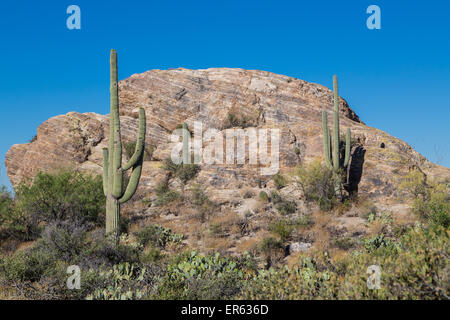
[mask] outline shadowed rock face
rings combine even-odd
[[[280,156],[280,169],[285,172],[299,163],[308,162],[317,157],[322,157],[321,110],[327,110],[331,120],[333,105],[332,91],[323,86],[292,78],[267,72],[220,68],[201,70],[178,69],[170,70],[154,70],[132,76],[119,83],[122,138],[126,141],[135,141],[138,127],[138,107],[144,107],[147,114],[147,143],[157,147],[153,153],[153,161],[145,162],[139,195],[151,193],[164,174],[155,161],[160,161],[169,156],[173,145],[169,142],[170,134],[179,124],[186,122],[191,129],[195,121],[202,121],[204,130],[211,128],[222,130],[235,126],[266,128],[279,128],[281,133]],[[64,167],[75,168],[101,173],[102,149],[108,145],[109,116],[90,113],[81,114],[72,112],[67,114],[54,117],[41,124],[37,131],[37,140],[31,143],[12,146],[5,158],[7,172],[13,186],[30,179],[40,170],[49,171]],[[356,175],[360,181],[357,191],[375,198],[395,197],[399,177],[415,166],[420,167],[428,175],[443,178],[450,178],[450,170],[430,163],[406,143],[379,130],[364,125],[342,97],[340,101],[341,133],[346,126],[351,128],[353,138],[359,141],[359,149],[352,149],[359,153],[364,149],[364,164],[355,162],[355,166],[350,175]],[[206,187],[211,197],[226,202],[230,202],[228,191],[240,189],[245,186],[257,187],[259,172],[255,166],[246,165],[202,165],[202,169],[195,181]],[[292,196],[302,198],[295,191]],[[264,183],[271,177],[262,177]]]

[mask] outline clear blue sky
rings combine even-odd
[[[365,0],[351,1],[322,0],[264,1],[225,0],[153,1],[134,0],[120,1],[77,0],[65,1],[23,1],[1,0],[0,5],[0,109],[1,113],[0,140],[0,183],[9,185],[4,165],[4,155],[12,144],[26,142],[34,135],[39,124],[51,117],[71,111],[108,113],[108,58],[110,47],[118,50],[120,62],[119,79],[151,69],[229,67],[264,70],[299,78],[331,87],[332,75],[337,74],[340,79],[340,93],[367,124],[378,128],[406,141],[432,161],[436,161],[435,146],[443,157],[441,164],[450,166],[449,130],[450,110],[450,1]],[[368,30],[366,26],[366,8],[372,4],[380,5],[382,15],[382,30]],[[71,3],[81,7],[81,30],[67,30],[66,25],[66,9]]]

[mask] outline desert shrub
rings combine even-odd
[[[278,172],[278,173],[273,176],[273,179],[276,189],[279,190],[283,188],[287,185],[287,181],[285,177]]]
[[[377,221],[384,225],[388,225],[392,223],[393,220],[392,215],[390,212],[377,212],[373,213],[370,213],[367,218],[368,223],[371,223]]]
[[[368,219],[371,215],[375,215],[376,214],[378,209],[377,208],[375,204],[370,200],[366,199],[361,199],[360,197],[357,201],[357,205],[359,210],[359,216],[364,219]]]
[[[10,210],[10,207],[13,201],[13,199],[11,193],[7,190],[5,186],[1,186],[0,189],[0,217],[2,217],[4,213]]]
[[[11,236],[9,233],[11,232],[10,228],[11,228],[10,224],[15,220],[12,215],[13,207],[13,199],[11,193],[7,191],[6,187],[2,186],[0,189],[0,240]],[[20,224],[16,226],[16,227],[20,227]]]
[[[266,266],[269,267],[275,264],[279,261],[284,257],[284,248],[283,243],[279,240],[273,237],[265,237],[259,245],[258,248],[261,253],[265,259],[266,261]]]
[[[135,151],[136,146],[136,142],[130,141],[128,142],[123,143],[124,150],[126,155],[128,159],[131,159]],[[153,145],[148,145],[150,146],[145,146],[144,151],[144,161],[151,161],[153,153],[156,147]]]
[[[209,230],[210,234],[215,236],[220,235],[222,235],[224,231],[223,232],[222,224],[218,222],[219,223],[211,223],[209,226]]]
[[[153,263],[153,264],[157,263],[163,259],[165,255],[161,252],[158,248],[150,247],[147,251],[142,254],[140,260],[144,263]]]
[[[33,282],[38,281],[45,275],[52,273],[54,268],[56,267],[57,261],[56,257],[54,253],[43,249],[39,247],[35,248],[33,247],[18,252],[13,255],[4,257],[0,261],[0,277],[10,282]]]
[[[163,227],[159,225],[150,225],[145,227],[134,233],[137,241],[140,245],[145,246],[150,245],[156,248],[164,249],[168,245],[178,244],[182,242],[184,235],[180,234],[173,233],[171,229]]]
[[[205,204],[209,204],[211,202],[208,197],[204,189],[198,184],[193,184],[191,188],[190,187],[191,196],[191,200],[194,205],[201,206]]]
[[[288,215],[294,213],[296,210],[296,206],[295,202],[286,200],[282,200],[281,202],[277,204],[276,209],[283,215]]]
[[[43,221],[47,222],[66,219],[87,221],[101,224],[104,211],[105,197],[103,192],[102,179],[99,175],[95,177],[71,171],[63,171],[53,174],[39,172],[34,179],[32,185],[21,184],[16,191],[16,202],[15,206],[21,213],[29,216],[37,222]]]
[[[348,250],[352,248],[356,245],[356,241],[353,238],[349,237],[344,237],[342,238],[334,239],[332,242],[333,245],[339,248],[344,250]]]
[[[104,284],[99,288],[97,288],[91,293],[87,295],[86,300],[139,300],[148,296],[148,286],[146,282],[146,275],[147,269],[144,267],[142,268],[136,265],[128,263],[120,263],[122,264],[115,265],[110,269],[106,271],[102,271],[98,273],[98,276]]]
[[[307,258],[303,258],[300,264],[293,267],[271,268],[267,270],[259,270],[258,274],[247,281],[244,286],[238,298],[259,300],[260,299],[276,300],[307,299],[316,299],[333,298],[333,286],[330,282],[330,273],[326,271],[319,271],[314,260]]]
[[[239,113],[229,112],[227,116],[227,122],[225,125],[226,128],[236,127],[245,128],[252,126],[256,123],[256,122],[249,117],[241,113]]]
[[[282,219],[274,221],[270,224],[269,229],[271,232],[279,236],[282,242],[284,242],[289,239],[290,236],[294,228],[293,224],[288,220]]]
[[[370,250],[354,251],[350,254],[336,260],[325,259],[318,257],[302,258],[299,264],[292,267],[272,268],[268,270],[260,270],[256,276],[248,278],[238,298],[249,299],[346,299],[448,299],[450,292],[448,285],[449,277],[448,254],[449,256],[448,239],[449,235],[444,228],[440,227],[427,228],[417,225],[406,232],[399,240],[395,250],[388,254],[380,254],[389,250],[390,245],[379,245],[387,239],[371,241]],[[380,289],[370,290],[367,286],[367,268],[374,264],[380,266],[381,274],[381,280]]]
[[[200,166],[196,164],[187,164],[179,163],[181,164],[176,164],[169,158],[168,158],[163,161],[163,168],[173,174],[177,177],[185,184],[190,180],[194,178],[200,170]]]
[[[155,205],[160,206],[170,203],[180,198],[180,194],[178,192],[171,190],[163,194],[159,195],[155,203]]]
[[[420,171],[416,169],[409,172],[401,181],[399,186],[399,190],[405,191],[411,195],[415,198],[421,197],[423,200],[427,194],[427,189],[426,176]]]
[[[440,225],[447,229],[450,224],[450,190],[448,185],[443,183],[429,182],[426,181],[426,176],[418,170],[413,170],[406,176],[402,180],[399,187],[400,190],[404,190],[408,193],[415,199],[412,208],[413,212],[419,215],[423,219],[429,223],[435,225]]]
[[[271,194],[270,199],[272,203],[277,204],[283,201],[283,199],[280,194],[276,191],[272,191]]]
[[[200,166],[196,164],[184,164],[180,166],[179,167],[176,173],[177,177],[185,184],[190,180],[194,178],[200,170]]]
[[[309,215],[303,215],[295,221],[297,226],[305,227],[309,227],[313,225],[314,223],[313,218],[312,220],[311,215],[307,214]]]
[[[205,189],[198,184],[193,184],[189,191],[191,195],[190,199],[193,205],[197,208],[199,217],[201,221],[205,221],[207,217],[213,213],[216,207],[216,204],[210,200],[205,191]]]
[[[167,272],[158,288],[158,298],[163,299],[229,299],[237,294],[241,288],[244,275],[245,263],[238,260],[226,257],[221,257],[218,253],[213,256],[202,256],[193,251],[192,252],[184,254],[172,264],[167,265]]]
[[[269,202],[269,197],[265,191],[261,191],[259,194],[259,199],[260,199],[264,202]]]
[[[42,250],[51,253],[59,260],[65,261],[69,263],[80,263],[79,258],[88,249],[89,243],[87,238],[90,226],[79,221],[55,221],[46,225],[42,233],[41,240],[40,238],[35,246]]]
[[[450,224],[450,194],[447,189],[444,185],[437,185],[430,189],[429,189],[425,198],[417,198],[414,202],[413,207],[413,211],[430,224],[435,225],[439,225],[447,229]]]
[[[387,255],[396,254],[400,246],[393,240],[387,237],[383,234],[379,234],[362,240],[362,245],[365,250],[370,253],[376,253],[383,254]]]
[[[156,187],[155,191],[157,195],[157,200],[156,198],[155,205],[157,206],[161,206],[167,204],[176,200],[179,199],[180,195],[179,193],[173,190],[170,190],[169,183],[168,185],[168,180],[164,180],[163,182],[159,183]]]
[[[317,203],[322,210],[331,210],[336,203],[334,186],[335,178],[332,171],[329,169],[318,160],[316,160],[307,167],[299,167],[297,172],[298,180],[298,185],[304,194],[306,201]]]
[[[97,268],[100,266],[111,266],[118,264],[127,262],[131,264],[139,263],[140,259],[140,252],[142,251],[142,247],[138,244],[133,243],[129,243],[127,235],[122,235],[119,245],[116,245],[107,238],[104,235],[103,231],[93,235],[91,244],[84,254],[87,258],[83,260],[85,266],[89,268]]]

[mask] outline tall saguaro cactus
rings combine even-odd
[[[119,222],[120,220],[120,205],[128,201],[136,192],[141,175],[145,148],[146,122],[145,110],[140,107],[139,114],[139,126],[138,137],[134,153],[127,163],[122,166],[122,147],[119,112],[118,82],[117,65],[117,54],[115,50],[111,50],[110,57],[110,125],[109,148],[103,148],[103,187],[106,198],[106,233],[113,238],[116,244],[118,243],[120,234]],[[123,173],[132,168],[130,179],[125,191],[123,187],[124,180]]]
[[[343,159],[340,154],[340,141],[339,118],[339,105],[338,82],[337,77],[335,74],[333,77],[334,101],[334,116],[333,139],[333,143],[331,147],[331,140],[330,133],[327,122],[327,115],[325,110],[322,111],[322,129],[323,135],[324,155],[327,167],[333,171],[335,175],[335,191],[337,196],[342,197],[342,191],[340,179],[342,170],[347,167],[350,159],[351,143],[351,133],[348,127],[346,131],[345,142],[345,155]]]

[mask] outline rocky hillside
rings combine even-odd
[[[137,117],[138,107],[144,107],[147,114],[147,144],[151,155],[144,164],[143,174],[138,192],[134,198],[134,204],[129,205],[129,215],[133,218],[149,218],[177,229],[186,233],[185,223],[195,211],[192,204],[185,203],[162,208],[143,204],[143,199],[151,202],[156,199],[155,188],[167,175],[160,162],[169,156],[173,146],[170,141],[170,133],[185,121],[191,129],[195,121],[202,121],[204,130],[211,128],[222,130],[233,127],[279,128],[281,132],[280,155],[280,169],[288,178],[297,164],[304,164],[322,156],[322,142],[321,113],[324,108],[329,112],[329,126],[332,118],[333,100],[332,91],[324,86],[285,76],[262,71],[236,69],[216,68],[203,70],[176,69],[170,70],[153,70],[132,76],[119,83],[122,136],[124,141],[136,140],[138,122]],[[8,175],[13,186],[31,179],[40,170],[49,171],[61,168],[74,168],[101,173],[102,148],[108,145],[109,120],[107,115],[73,112],[51,118],[39,126],[36,139],[31,143],[12,146],[5,158]],[[395,203],[400,195],[397,189],[400,177],[406,174],[412,168],[418,168],[430,177],[450,179],[450,170],[430,163],[406,143],[380,130],[366,126],[344,100],[340,98],[341,128],[351,128],[353,143],[353,166],[356,170],[358,194],[370,199],[381,208],[387,208],[399,214],[408,208],[402,203]],[[271,205],[262,206],[257,196],[262,188],[268,192],[274,188],[273,181],[270,176],[260,176],[257,166],[245,165],[202,165],[199,174],[185,186],[177,179],[170,179],[171,189],[184,191],[196,183],[202,186],[210,200],[215,204],[215,219],[240,219],[251,216],[257,225],[264,225],[265,217],[275,212]],[[308,209],[297,186],[293,181],[279,191],[283,196],[296,203],[298,215],[308,214]],[[239,237],[226,237],[225,249],[238,248],[241,243],[258,233],[258,227]],[[189,239],[193,245],[196,239],[201,240],[201,220],[196,228],[188,231],[198,236]],[[358,221],[348,221],[341,217],[348,226]]]

